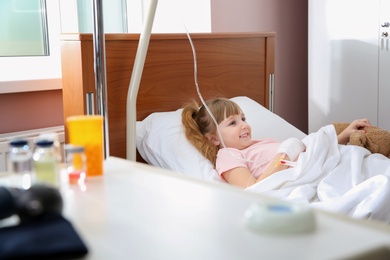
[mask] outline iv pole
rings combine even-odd
[[[107,158],[109,155],[109,139],[108,122],[107,99],[106,77],[105,54],[105,42],[103,20],[103,15],[102,0],[93,0],[93,7],[94,29],[93,37],[94,51],[95,80],[95,85],[97,100],[97,113],[103,116],[104,130],[104,158]]]

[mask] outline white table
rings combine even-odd
[[[198,181],[176,173],[113,157],[109,157],[104,164],[104,176],[88,179],[85,191],[76,186],[62,188],[65,203],[64,214],[72,223],[89,248],[87,259],[217,259],[225,260],[232,259],[343,259],[350,257],[357,259],[356,255],[390,245],[390,232],[387,226],[354,220],[341,216],[315,211],[317,227],[314,233],[293,235],[267,234],[250,231],[243,223],[244,213],[253,203],[269,200],[260,195],[242,191],[228,185]],[[384,254],[390,254],[390,250],[383,250]]]

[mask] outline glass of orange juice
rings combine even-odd
[[[104,144],[103,135],[103,116],[97,115],[77,115],[75,116],[71,116],[66,119],[68,130],[69,143],[75,145],[80,145],[84,146],[85,150],[87,168],[86,173],[87,176],[98,176],[103,174],[103,164],[104,152],[103,148]]]

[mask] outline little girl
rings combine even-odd
[[[305,146],[299,139],[291,138],[281,142],[268,138],[257,140],[251,140],[251,129],[250,124],[246,123],[245,116],[239,106],[231,100],[224,98],[218,98],[205,102],[216,121],[218,128],[207,110],[205,106],[200,106],[194,101],[184,106],[182,114],[182,120],[185,130],[187,139],[208,159],[212,162],[220,176],[229,183],[235,185],[245,188],[258,182],[278,171],[288,168],[289,166],[281,164],[281,160],[285,160],[296,161],[300,153],[305,150]],[[358,129],[371,125],[367,119],[360,119],[352,122],[343,132],[338,135],[338,140],[339,144],[346,144],[351,134],[357,131],[365,131]]]

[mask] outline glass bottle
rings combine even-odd
[[[58,159],[57,157],[58,162],[60,162],[62,161],[61,146],[59,141],[59,137],[57,133],[53,132],[46,132],[48,133],[43,133],[39,135],[38,140],[42,139],[47,140],[51,140],[53,141],[53,145],[56,152]]]
[[[78,185],[84,184],[86,176],[86,158],[84,146],[68,144],[64,146],[65,154],[66,160],[65,158],[66,169],[70,185],[71,184],[80,184]]]
[[[57,186],[59,185],[59,165],[57,153],[53,144],[53,140],[38,139],[35,144],[36,146],[33,156],[33,168],[35,172],[36,181],[45,183]]]
[[[32,164],[32,152],[30,148],[26,139],[15,139],[10,141],[9,145],[10,145],[8,156],[8,170],[11,174],[11,184],[16,187],[26,189],[30,188],[34,180]]]

